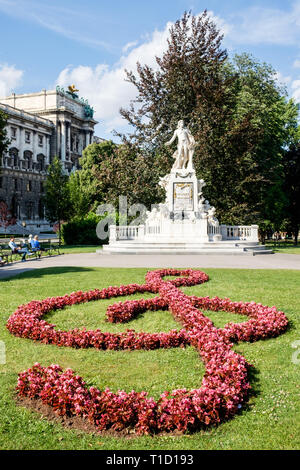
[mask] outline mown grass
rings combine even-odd
[[[173,449],[177,450],[212,449],[299,449],[299,378],[300,364],[292,363],[293,342],[300,339],[299,326],[300,271],[263,270],[204,269],[212,279],[204,285],[184,289],[187,294],[228,297],[233,300],[254,301],[269,305],[275,305],[286,313],[290,321],[290,328],[285,334],[273,339],[236,345],[234,349],[245,356],[248,361],[254,365],[251,375],[251,384],[254,392],[249,402],[235,418],[217,427],[191,435],[120,438],[65,429],[60,424],[48,421],[35,412],[16,405],[14,399],[14,390],[19,372],[29,367],[36,361],[44,365],[58,362],[63,368],[70,367],[85,378],[88,384],[103,388],[108,386],[113,390],[146,390],[156,399],[162,391],[182,387],[195,388],[200,386],[204,368],[194,348],[150,351],[119,351],[76,350],[42,344],[10,335],[5,326],[6,320],[19,304],[32,300],[83,290],[144,281],[145,269],[70,268],[72,267],[35,270],[8,280],[0,280],[0,323],[1,339],[6,345],[6,364],[0,365],[0,449]],[[126,325],[110,324],[105,321],[105,310],[113,299],[69,307],[48,315],[47,319],[61,328],[100,328],[107,331],[123,331],[127,328],[148,331],[167,331],[172,328],[180,328],[169,312],[147,312]],[[205,312],[219,328],[229,321],[245,321],[244,317],[224,313]],[[148,297],[153,295],[146,294],[127,297],[132,298]]]
[[[100,245],[61,245],[59,249],[61,253],[68,254],[87,253],[95,253],[96,251],[97,250],[102,248],[102,246]],[[42,253],[43,256],[47,256],[47,253]]]
[[[296,247],[293,242],[289,240],[282,240],[277,242],[271,241],[266,241],[265,245],[266,244],[267,248],[272,249],[275,253],[292,254],[300,255],[300,242]]]

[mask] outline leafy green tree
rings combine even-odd
[[[112,158],[117,148],[116,144],[111,141],[106,141],[99,144],[97,142],[90,145],[83,151],[83,155],[80,159],[81,170],[77,174],[76,179],[80,189],[80,193],[83,200],[82,205],[83,203],[84,209],[87,206],[92,210],[96,208],[103,200],[103,193],[101,189],[101,185],[95,176],[95,171],[103,162]],[[72,199],[76,198],[76,193],[72,198]],[[72,196],[73,194],[73,190],[71,190]]]
[[[52,163],[48,166],[47,177],[45,184],[45,193],[43,201],[45,205],[46,217],[51,223],[58,223],[59,243],[61,239],[61,222],[68,219],[71,215],[71,208],[70,195],[68,181],[68,177],[64,172],[61,161],[58,157],[55,157]]]
[[[130,145],[129,143],[116,147],[113,153],[94,168],[94,176],[98,194],[101,195],[101,203],[109,203],[118,208],[119,196],[126,196],[128,205],[141,203],[150,208],[151,204],[161,201],[163,194],[157,187],[158,175],[154,154],[149,152],[141,152],[137,145]]]
[[[210,201],[217,209],[220,220],[224,223],[252,223],[274,218],[281,219],[285,200],[283,189],[283,149],[288,143],[295,128],[298,111],[294,103],[287,101],[285,90],[278,85],[275,72],[269,65],[262,64],[245,54],[236,57],[231,62],[222,46],[222,36],[206,11],[197,17],[187,13],[170,28],[168,47],[161,58],[156,58],[158,70],[137,64],[137,75],[127,70],[128,80],[137,88],[137,96],[128,109],[121,109],[121,115],[133,126],[133,132],[127,136],[122,136],[125,143],[134,142],[145,151],[155,153],[157,174],[163,175],[171,169],[173,149],[167,150],[164,144],[170,137],[179,120],[184,118],[197,142],[194,159],[197,176],[204,178],[207,184],[205,192]]]
[[[105,203],[113,205],[117,210],[119,203],[119,196],[126,196],[129,205],[137,203],[141,203],[149,207],[154,203],[159,202],[163,196],[162,190],[156,188],[159,176],[159,170],[154,153],[146,150],[141,151],[136,144],[126,143],[121,145],[117,145],[110,141],[98,144],[94,143],[84,150],[80,163],[83,168],[70,177],[71,198],[73,207],[76,206],[75,213],[78,215],[82,214],[88,208],[93,211],[101,204]]]
[[[70,174],[69,178],[68,183],[70,202],[70,209],[72,217],[79,217],[84,218],[89,211],[89,203],[90,197],[89,197],[87,189],[85,185],[82,181],[83,177],[82,171],[78,170]]]
[[[298,244],[298,237],[300,226],[300,139],[297,144],[292,144],[289,150],[285,153],[284,160],[284,164],[285,182],[284,187],[287,198],[286,213],[287,224],[286,228],[293,234],[295,246]]]

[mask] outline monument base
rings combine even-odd
[[[270,250],[266,249],[266,247],[255,242],[231,242],[227,241],[199,243],[187,242],[177,242],[173,241],[159,242],[149,242],[134,240],[120,240],[114,243],[109,243],[109,245],[104,245],[102,249],[96,252],[100,254],[172,254],[225,255],[249,255],[270,254],[274,253]]]
[[[198,180],[194,169],[190,167],[185,169],[172,169],[170,173],[160,180],[160,185],[166,190],[166,198],[164,203],[154,206],[147,216],[144,224],[137,226],[110,226],[109,244],[103,246],[103,250],[99,250],[99,253],[108,254],[118,253],[137,254],[226,254],[232,255],[237,254],[268,254],[273,252],[258,244],[258,226],[232,226],[220,225],[218,220],[215,216],[216,211],[203,196],[202,190],[205,185],[204,179]]]

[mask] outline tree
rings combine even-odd
[[[101,185],[95,175],[96,169],[100,167],[103,162],[112,158],[118,146],[111,141],[107,141],[100,143],[94,143],[90,145],[83,151],[83,155],[80,159],[81,170],[77,172],[77,183],[80,188],[80,194],[84,201],[84,205],[86,204],[92,210],[96,208],[103,200],[103,193]],[[71,194],[73,194],[73,190],[71,188]]]
[[[298,237],[300,225],[300,143],[291,145],[290,149],[285,153],[284,160],[284,164],[285,182],[284,186],[287,197],[286,216],[287,222],[287,229],[293,233],[295,246],[298,244]]]
[[[89,203],[90,197],[89,197],[87,189],[85,185],[82,181],[83,177],[82,171],[78,170],[70,174],[68,182],[69,193],[70,199],[70,210],[72,217],[77,217],[84,218],[89,211]]]
[[[206,11],[197,17],[187,13],[170,28],[168,47],[161,58],[156,58],[158,69],[154,71],[150,66],[137,64],[137,75],[127,70],[128,80],[137,88],[137,96],[128,109],[120,109],[121,115],[133,126],[133,132],[122,138],[125,143],[134,142],[143,149],[154,153],[156,157],[157,174],[164,175],[169,171],[172,163],[171,152],[164,145],[177,125],[178,120],[185,119],[198,144],[195,151],[194,162],[197,176],[206,180],[205,192],[211,202],[217,209],[218,215],[223,223],[252,223],[275,217],[284,208],[283,181],[283,148],[289,140],[289,136],[297,120],[297,107],[291,102],[287,102],[284,90],[277,84],[275,71],[268,65],[259,63],[245,53],[230,61],[225,50],[221,48],[222,36]]]
[[[16,223],[16,219],[12,213],[8,208],[7,204],[3,201],[1,201],[0,204],[0,226],[4,227],[5,231],[5,237],[6,235],[6,231],[8,227],[15,224]]]
[[[145,157],[145,151],[142,153],[137,145],[126,143],[115,148],[113,153],[105,159],[97,166],[94,167],[93,173],[98,194],[102,203],[108,203],[113,204],[117,209],[119,201],[119,196],[126,196],[128,205],[140,203],[150,208],[152,204],[159,202],[164,194],[157,188],[156,183],[158,180],[158,173],[155,161],[154,154],[149,151]]]
[[[62,164],[58,157],[55,157],[52,163],[48,166],[47,177],[45,184],[45,194],[43,200],[46,212],[46,218],[52,223],[58,222],[59,240],[59,244],[61,239],[61,222],[68,219],[70,215],[70,198],[68,182],[68,177],[63,170]]]
[[[80,195],[77,204],[82,200],[84,209],[96,210],[99,204],[107,203],[113,205],[117,210],[119,202],[119,196],[126,196],[129,205],[137,203],[141,203],[150,208],[151,204],[160,201],[163,196],[162,190],[156,188],[159,175],[159,168],[157,167],[154,153],[149,151],[141,151],[137,145],[129,143],[117,145],[110,141],[98,144],[94,143],[84,150],[83,155],[80,162],[82,169],[75,173],[70,179],[70,184],[74,186],[71,190],[71,198],[74,199]]]

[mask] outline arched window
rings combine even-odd
[[[12,161],[12,166],[17,167],[19,167],[18,149],[14,147],[13,147],[9,149],[9,156],[11,157]]]
[[[27,150],[25,151],[24,152],[25,168],[26,169],[32,169],[32,161],[33,153],[31,151]]]
[[[41,154],[38,154],[37,157],[37,161],[39,164],[39,170],[41,171],[45,171],[45,155]]]

